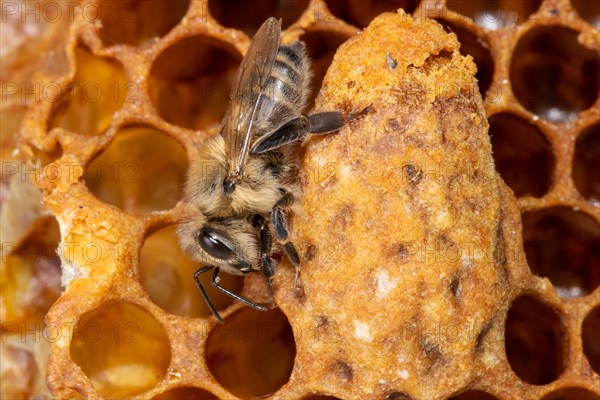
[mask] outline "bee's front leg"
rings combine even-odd
[[[201,293],[201,294],[210,310],[217,320],[222,324],[224,323],[222,318],[216,309],[208,296],[208,295],[198,277],[203,273],[210,271],[214,266],[207,266],[202,268],[194,273],[194,278],[197,285]]]
[[[266,307],[257,304],[219,285],[219,277],[220,267],[206,266],[194,273],[194,279],[202,295],[210,310],[219,322],[223,325],[224,321],[212,303],[199,279],[200,274],[207,272],[213,268],[215,269],[212,278],[211,282],[213,286],[225,294],[259,311],[267,311]]]
[[[296,270],[295,282],[298,287],[300,272],[300,259],[294,245],[289,240],[289,234],[286,220],[285,219],[284,211],[292,205],[295,200],[292,194],[287,191],[274,205],[271,218],[274,230],[276,240],[283,246],[283,249],[291,263],[293,264]]]

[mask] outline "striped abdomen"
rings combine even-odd
[[[260,136],[273,130],[282,124],[301,115],[306,104],[310,89],[310,64],[306,53],[305,44],[297,41],[288,46],[280,46],[268,80],[262,92],[262,98],[256,121],[256,135]]]

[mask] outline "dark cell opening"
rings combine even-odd
[[[245,308],[227,318],[224,325],[219,325],[211,332],[207,341],[206,354],[206,362],[215,379],[224,387],[236,396],[243,398],[252,398],[266,396],[275,392],[288,381],[293,367],[296,350],[292,329],[285,315],[278,309],[261,312],[249,308]]]
[[[493,30],[522,23],[533,13],[537,11],[543,0],[521,0],[517,1],[485,0],[470,1],[460,0],[448,0],[447,7],[471,19],[476,23],[484,28]]]
[[[564,370],[562,359],[563,334],[558,317],[553,310],[532,296],[522,296],[513,303],[509,311],[506,323],[505,336],[506,354],[510,365],[515,374],[524,381],[531,384],[541,385],[553,382]]]
[[[573,165],[573,180],[579,192],[586,198],[596,204],[600,205],[600,122],[584,130],[578,138],[576,144]]]
[[[191,129],[206,129],[221,122],[229,102],[231,88],[236,71],[241,58],[232,48],[225,49],[217,41],[201,36],[191,36],[178,42],[164,51],[157,59],[151,68],[149,87],[152,104],[162,118],[172,124]]]
[[[325,3],[333,15],[342,20],[359,28],[363,28],[369,25],[372,19],[384,12],[395,12],[401,8],[408,13],[413,13],[419,3],[419,0],[389,0],[385,1],[375,0],[326,0]]]
[[[548,191],[551,183],[554,160],[550,146],[536,126],[516,116],[506,113],[496,114],[489,118],[489,132],[491,139],[495,164],[496,168],[506,183],[513,191],[517,197],[530,196],[541,197]]]
[[[577,118],[578,113],[590,107],[598,97],[600,86],[600,64],[598,52],[582,46],[577,40],[578,32],[570,29],[556,26],[547,26],[533,29],[520,39],[513,54],[510,69],[511,84],[517,100],[530,111],[552,122],[563,123],[573,121]]]
[[[317,96],[322,84],[327,71],[339,46],[349,38],[341,33],[318,31],[307,31],[300,39],[305,42],[309,56],[312,62],[312,71],[313,75],[311,83],[311,94],[308,106],[308,110],[312,109],[314,105],[314,101]]]
[[[597,288],[600,283],[600,227],[590,216],[566,207],[557,207],[538,211],[524,213],[522,217],[523,225],[523,240],[528,264],[531,272],[539,276],[548,277],[561,297],[575,297],[587,295]]]
[[[477,390],[471,390],[464,392],[450,398],[447,400],[497,400],[497,398],[485,392]]]
[[[587,390],[579,388],[562,388],[546,395],[540,400],[598,400],[598,395],[592,393]]]
[[[219,400],[219,398],[211,393],[201,389],[193,387],[180,387],[162,393],[152,398],[152,400]]]
[[[584,320],[582,326],[582,337],[584,354],[593,370],[599,375],[600,373],[600,306],[598,306],[593,309],[589,313]]]
[[[468,30],[454,23],[443,20],[437,20],[447,32],[452,32],[456,34],[460,44],[460,53],[463,55],[471,55],[477,67],[477,71],[475,75],[478,82],[478,87],[482,97],[484,97],[492,82],[494,70],[494,62],[486,43]]]
[[[211,15],[222,25],[226,27],[238,29],[243,31],[251,38],[268,17],[274,17],[282,20],[282,29],[285,29],[299,18],[308,6],[310,0],[255,0],[251,1],[243,0],[231,0],[227,1],[211,0],[208,3],[208,9]]]
[[[582,18],[591,24],[600,29],[600,2],[592,0],[570,0],[572,5]]]
[[[87,5],[81,10],[90,21],[98,19],[103,23],[99,33],[104,44],[108,46],[116,44],[140,45],[149,40],[162,37],[178,24],[188,10],[190,0],[129,0],[125,1],[115,0],[106,0],[97,2],[98,6]]]

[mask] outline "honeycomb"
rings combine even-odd
[[[2,257],[0,310],[2,399],[64,398],[215,399],[270,397],[276,399],[598,399],[600,395],[600,86],[600,2],[584,0],[454,0],[136,1],[2,1],[1,204]],[[314,64],[311,107],[357,109],[372,103],[370,114],[342,129],[338,136],[311,141],[304,149],[302,180],[306,195],[302,214],[292,216],[294,238],[303,259],[302,286],[294,287],[293,269],[283,260],[275,279],[275,309],[257,312],[219,294],[204,276],[204,284],[226,323],[219,326],[204,303],[191,277],[199,267],[181,254],[174,231],[186,211],[180,195],[188,166],[224,115],[235,71],[254,32],[271,15],[282,19],[282,41],[304,40]],[[493,262],[476,266],[478,273],[458,280],[454,263],[410,263],[411,249],[376,247],[402,239],[413,226],[397,226],[397,220],[415,197],[425,202],[422,171],[405,161],[419,153],[423,142],[432,159],[480,157],[485,185],[467,184],[446,202],[458,228],[438,237],[450,243],[459,229],[473,236],[485,231],[479,243],[502,252]],[[424,99],[447,99],[437,109],[449,126],[468,126],[475,141],[468,152],[458,137],[449,137],[444,147],[431,147],[426,130],[418,130],[422,114],[412,91],[396,102],[382,84],[396,73],[444,85],[422,95]],[[361,193],[352,192],[352,179],[339,179],[348,168],[362,178],[369,197],[403,190],[389,218],[374,225],[374,241],[366,240],[361,227],[373,223]],[[461,330],[468,321],[478,328],[463,341],[426,340],[437,332],[422,332],[411,323],[441,315]],[[222,285],[257,301],[266,301],[266,287],[260,276],[237,277],[222,275]],[[397,257],[389,268],[372,268],[358,260],[373,258],[380,261]],[[477,197],[488,199],[480,224],[468,213],[477,208]],[[459,73],[474,90],[449,84]],[[413,145],[397,147],[406,132],[413,133]],[[372,25],[373,36],[360,32],[383,12]],[[354,170],[353,159],[370,166]],[[497,263],[505,265],[504,277],[497,274]],[[354,62],[364,69],[355,79]],[[435,19],[443,28],[419,17]],[[372,293],[388,293],[382,301]],[[324,232],[339,233],[323,240]]]

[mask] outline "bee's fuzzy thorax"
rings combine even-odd
[[[237,184],[235,190],[230,194],[226,194],[223,186],[227,173],[228,168],[225,141],[221,135],[216,135],[208,141],[198,160],[194,164],[189,175],[185,191],[186,202],[203,213],[207,217],[215,216],[244,215],[249,213],[268,214],[281,196],[282,189],[298,193],[297,184],[292,176],[297,167],[296,156],[289,150],[253,157],[249,159],[241,177],[241,182]]]

